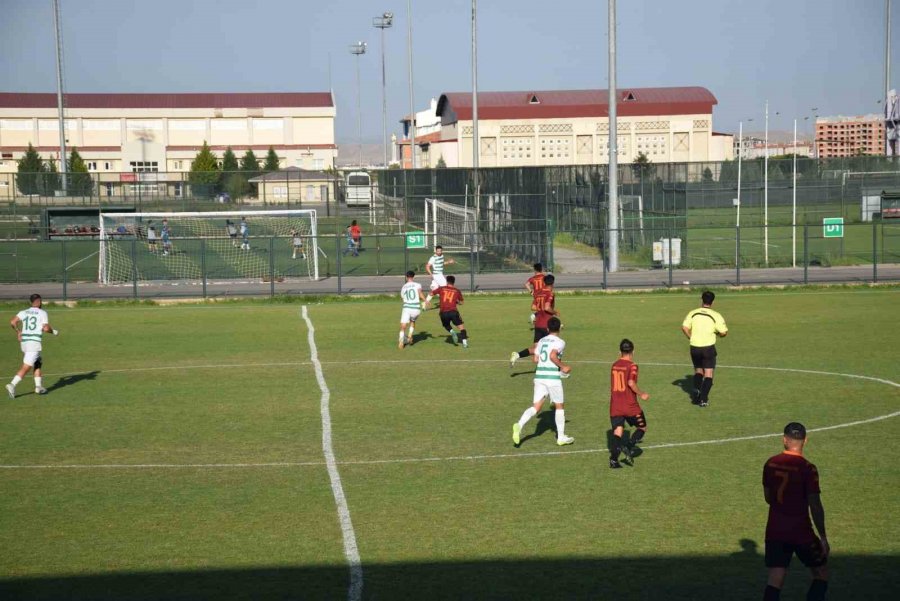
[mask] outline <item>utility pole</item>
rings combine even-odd
[[[478,220],[480,216],[480,178],[479,169],[480,163],[479,159],[480,147],[478,128],[478,106],[477,91],[478,87],[477,72],[477,0],[472,0],[471,18],[472,54],[472,108],[473,130],[473,180],[474,187],[476,214],[475,222],[477,227]]]
[[[383,133],[383,160],[384,168],[387,169],[388,165],[387,129],[386,124],[387,118],[386,95],[386,79],[385,56],[385,29],[392,27],[393,13],[389,12],[384,12],[382,16],[373,18],[373,26],[381,30],[381,55],[382,77]]]
[[[764,175],[764,262],[766,267],[768,267],[768,257],[769,253],[768,236],[768,160],[769,156],[768,137],[768,126],[769,116],[768,101],[765,102],[765,136]]]
[[[885,0],[885,61],[884,84],[884,93],[882,96],[885,108],[885,120],[892,118],[891,114],[893,107],[888,106],[888,98],[890,87],[890,51],[891,29],[891,0]],[[883,142],[885,153],[888,151],[888,128],[885,126],[885,138]]]
[[[407,0],[407,14],[408,36],[407,50],[408,56],[408,72],[409,92],[410,114],[410,147],[411,169],[415,171],[416,167],[415,148],[416,132],[414,96],[413,73],[412,27],[411,4],[411,0]],[[402,154],[400,158],[402,162]]]
[[[57,70],[57,96],[59,131],[60,161],[60,169],[62,190],[63,196],[67,196],[67,186],[68,180],[67,176],[68,168],[67,161],[65,123],[63,73],[63,51],[61,27],[61,15],[60,11],[59,0],[53,0],[54,24],[55,28],[56,48]]]
[[[357,94],[358,128],[358,155],[359,167],[362,168],[362,146],[361,123],[361,94],[359,57],[365,53],[367,46],[365,42],[360,41],[349,47],[351,54],[356,55]]]

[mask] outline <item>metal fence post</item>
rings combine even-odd
[[[475,250],[477,243],[477,233],[472,235],[470,245],[470,265],[469,269],[470,273],[470,292],[475,293]]]
[[[61,244],[62,278],[63,289],[62,291],[63,301],[67,301],[67,262],[66,241],[62,240]]]
[[[803,278],[803,283],[806,284],[808,283],[808,268],[809,264],[808,247],[808,224],[804,224],[804,231],[803,235],[804,243],[804,250],[803,261],[804,265]]]
[[[202,291],[202,296],[205,300],[207,297],[207,278],[206,255],[206,244],[205,239],[200,239],[201,261],[201,269]]]
[[[877,222],[873,215],[872,221],[873,225],[872,230],[872,248],[873,270],[873,283],[878,281],[877,268],[878,259],[877,248]]]
[[[736,282],[737,286],[741,286],[741,259],[740,244],[741,238],[740,227],[739,224],[736,228]]]
[[[335,249],[337,276],[337,293],[342,294],[342,263],[341,240],[340,234],[336,232],[335,235]]]
[[[137,256],[136,247],[137,240],[131,240],[131,250],[132,270],[133,292],[133,296],[136,300],[138,297],[137,271],[136,262],[136,254]]]
[[[673,249],[673,240],[672,233],[671,229],[668,233],[668,287],[672,288],[673,282],[673,265],[672,261]]]
[[[604,240],[602,262],[602,289],[607,290],[608,288],[607,276],[608,270],[608,266],[607,262],[608,256],[608,248],[606,244],[606,240]],[[601,239],[603,239],[604,233],[602,232],[600,233]]]
[[[275,244],[274,246],[275,238],[273,235],[269,240],[269,256],[270,296],[273,297],[275,296],[275,262],[274,254]]]

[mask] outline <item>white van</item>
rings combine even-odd
[[[345,202],[347,206],[369,207],[372,203],[373,194],[371,178],[367,172],[360,171],[350,172],[346,177],[346,187]]]

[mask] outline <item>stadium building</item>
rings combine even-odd
[[[482,167],[606,164],[609,160],[609,140],[608,95],[607,90],[573,90],[565,91],[482,92],[478,93],[479,162]],[[718,102],[710,91],[702,87],[673,87],[669,88],[620,88],[618,105],[618,160],[623,163],[633,162],[641,152],[653,163],[719,161],[733,159],[733,135],[713,132],[713,108]],[[440,133],[416,134],[418,165],[434,167],[442,156],[447,167],[471,167],[473,160],[472,98],[470,93],[444,93],[435,105],[435,118],[440,121]],[[408,146],[409,142],[407,135],[398,143],[402,149]]]
[[[331,92],[307,93],[186,93],[162,94],[65,94],[65,106],[67,151],[76,146],[91,172],[98,173],[99,182],[123,181],[135,173],[189,171],[192,160],[205,140],[220,158],[229,145],[239,158],[249,148],[262,160],[270,145],[277,152],[282,166],[316,170],[333,168],[337,152],[334,133],[335,103]],[[59,127],[56,95],[51,93],[0,93],[0,181],[8,182],[11,178],[2,175],[17,172],[17,163],[31,143],[45,160],[59,160]]]

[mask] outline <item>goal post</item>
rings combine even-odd
[[[273,210],[263,211],[161,212],[101,212],[99,222],[99,282],[105,284],[138,281],[217,279],[221,280],[250,279],[264,280],[274,275],[276,279],[299,278],[318,280],[319,272],[317,217],[315,210]]]
[[[446,252],[468,252],[475,249],[476,219],[476,209],[457,205],[433,198],[425,198],[425,232],[427,236],[431,236],[434,246],[441,245]]]

